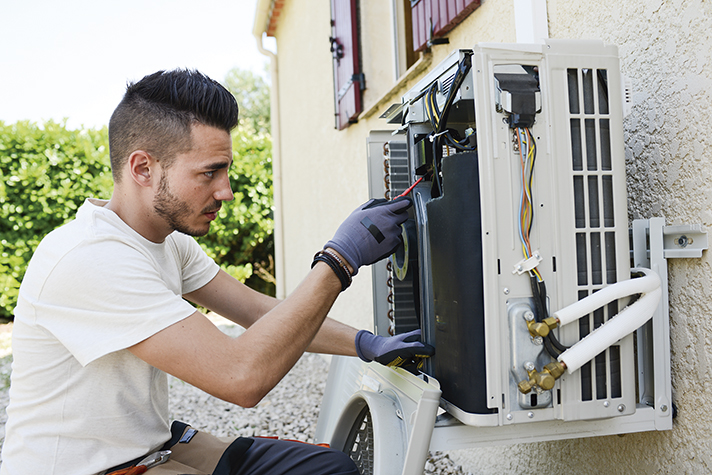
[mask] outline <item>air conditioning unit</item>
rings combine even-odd
[[[415,205],[406,236],[408,254],[391,259],[386,299],[376,299],[376,314],[390,313],[389,330],[411,329],[414,306],[426,340],[438,349],[424,371],[440,382],[446,409],[466,425],[498,425],[547,420],[588,420],[630,414],[636,410],[635,365],[632,333],[571,374],[563,373],[556,383],[546,376],[541,385],[529,384],[531,374],[542,379],[547,365],[626,306],[627,301],[617,299],[561,328],[543,330],[544,336],[531,332],[555,312],[609,285],[630,279],[630,268],[620,68],[616,48],[596,42],[550,42],[546,45],[523,46],[480,45],[475,50],[458,50],[406,94],[393,120],[402,124],[402,134],[388,141],[390,177],[387,189],[389,195],[399,194],[421,175],[426,177],[412,192]],[[399,162],[399,150],[407,149],[407,171]]]
[[[632,242],[628,223],[623,128],[625,84],[621,77],[617,48],[598,41],[547,40],[544,45],[480,44],[469,50],[457,50],[431,71],[381,117],[398,126],[396,131],[373,131],[368,139],[371,196],[393,198],[412,186],[413,208],[403,231],[404,247],[387,261],[373,266],[374,317],[377,334],[389,335],[421,327],[424,339],[437,350],[416,375],[367,365],[331,376],[319,428],[325,439],[349,426],[350,415],[329,423],[337,408],[349,407],[349,403],[337,403],[331,393],[351,394],[352,400],[391,395],[400,412],[427,384],[440,391],[430,449],[445,449],[672,428],[667,319],[667,277],[662,235],[696,233],[699,254],[706,245],[706,234],[698,228],[666,228],[662,220],[638,223]],[[405,438],[413,444],[415,413],[403,415]]]

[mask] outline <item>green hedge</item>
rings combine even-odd
[[[243,132],[238,128],[233,134],[233,147],[234,163],[230,170],[231,185],[235,196],[233,201],[224,203],[208,234],[198,239],[202,247],[223,269],[256,290],[274,296],[276,290],[274,278],[273,201],[273,192],[271,146],[271,138],[268,134]]]
[[[108,136],[106,128],[98,130],[69,130],[62,124],[50,121],[40,125],[28,122],[21,122],[7,125],[0,121],[0,242],[2,249],[0,256],[0,318],[10,318],[16,302],[19,285],[31,256],[42,237],[52,230],[74,217],[77,209],[87,196],[106,198],[111,196],[112,182],[108,154]]]
[[[77,209],[87,197],[110,198],[113,186],[109,161],[107,128],[70,130],[64,124],[51,121],[41,124],[26,122],[7,124],[0,122],[0,318],[10,319],[17,300],[18,289],[30,258],[40,240],[50,231],[72,219]],[[209,234],[199,240],[204,249],[226,270],[258,290],[274,294],[271,260],[273,250],[272,219],[271,140],[265,134],[245,137],[234,136],[235,164],[230,172],[236,199],[223,207]]]

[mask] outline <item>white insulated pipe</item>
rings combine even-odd
[[[575,371],[606,349],[641,326],[649,320],[657,308],[662,295],[660,277],[650,269],[636,268],[631,271],[645,273],[644,277],[636,278],[617,283],[602,289],[588,297],[554,313],[561,325],[574,321],[617,299],[637,294],[643,294],[635,303],[627,307],[559,356],[558,360],[566,365],[569,374]]]
[[[591,313],[601,307],[615,300],[633,295],[648,293],[661,286],[659,275],[649,269],[643,268],[633,268],[630,272],[646,274],[643,277],[635,278],[616,283],[603,288],[587,297],[553,313],[553,315],[558,321],[561,326],[577,320],[581,317]]]

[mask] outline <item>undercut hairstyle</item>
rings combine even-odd
[[[128,84],[125,95],[111,116],[109,127],[110,158],[114,182],[120,183],[122,170],[130,155],[137,150],[146,151],[159,161],[164,169],[169,167],[177,155],[191,150],[191,128],[195,123],[218,128],[229,133],[238,123],[238,105],[233,95],[217,82],[195,70],[178,69],[170,71],[159,71],[145,77],[137,82]]]

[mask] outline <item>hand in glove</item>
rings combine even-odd
[[[401,334],[391,337],[385,337],[374,335],[370,332],[363,330],[359,331],[355,339],[356,350],[359,357],[366,362],[376,361],[387,366],[400,366],[413,363],[420,359],[434,355],[436,349],[429,344],[420,342],[421,330],[419,329],[407,333]]]
[[[326,243],[325,248],[333,249],[346,259],[353,269],[355,276],[360,266],[372,264],[393,253],[402,242],[400,225],[408,219],[407,209],[413,204],[407,196],[390,201],[383,199],[372,200],[358,207],[340,226],[332,239]]]

